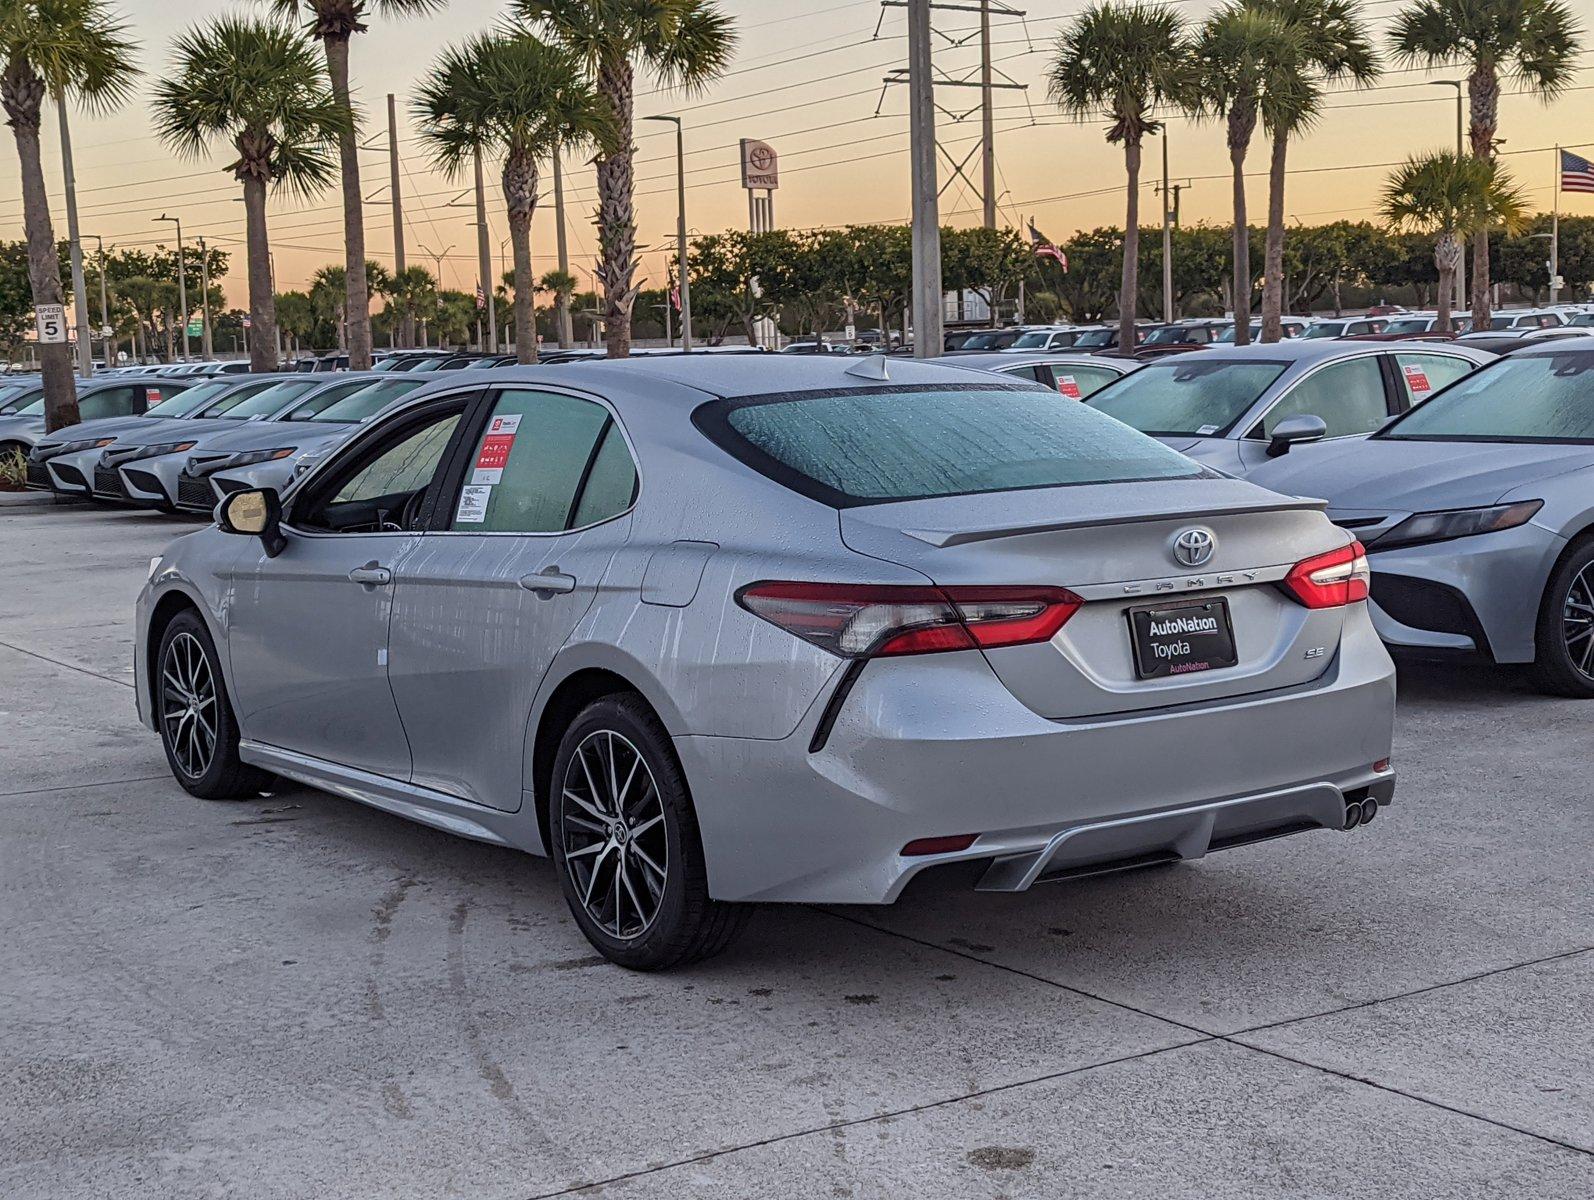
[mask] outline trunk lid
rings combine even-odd
[[[1193,479],[1053,488],[936,498],[842,509],[842,540],[858,552],[918,570],[939,585],[1047,585],[1068,587],[1087,601],[1050,642],[985,651],[991,666],[1015,696],[1038,714],[1055,719],[1077,719],[1260,692],[1310,682],[1333,661],[1343,627],[1344,609],[1309,610],[1282,591],[1277,582],[1299,561],[1344,544],[1347,536],[1328,522],[1318,501],[1282,497],[1235,479]],[[1130,610],[1225,600],[1237,662],[1232,666],[1146,679],[1138,677]],[[1216,539],[1210,560],[1187,568],[1173,556],[1175,538],[1195,527]]]

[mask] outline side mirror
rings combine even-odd
[[[223,532],[259,537],[268,557],[276,557],[286,546],[287,542],[280,529],[281,505],[278,494],[273,488],[243,490],[231,493],[218,504],[216,511],[217,522]]]
[[[1310,414],[1301,414],[1285,418],[1274,427],[1267,450],[1268,458],[1278,457],[1288,453],[1293,445],[1318,441],[1327,436],[1327,425],[1321,417]]]

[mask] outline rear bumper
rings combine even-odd
[[[1372,766],[1390,756],[1395,691],[1393,665],[1362,610],[1348,618],[1339,654],[1317,681],[1283,691],[1088,721],[1046,721],[1017,702],[977,653],[870,663],[859,676],[820,752],[808,750],[826,695],[791,736],[780,740],[683,736],[675,741],[694,796],[714,895],[720,899],[888,903],[925,867],[976,859],[990,864],[981,887],[1018,891],[1040,880],[1145,859],[1198,857],[1211,850],[1315,828],[1343,828],[1347,799],[1361,799],[1371,787],[1387,801],[1394,777]],[[978,833],[967,851],[905,858],[900,849],[915,839]]]

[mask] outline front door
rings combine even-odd
[[[274,558],[255,548],[238,559],[228,643],[243,738],[402,780],[410,774],[410,752],[388,680],[388,638],[395,572],[418,543],[427,500],[465,405],[464,399],[437,405],[382,427],[353,447],[294,500],[284,519],[285,549]]]
[[[458,466],[428,531],[397,567],[390,645],[391,683],[413,755],[414,783],[490,807],[513,810],[521,804],[525,737],[533,698],[555,655],[592,605],[611,559],[628,534],[637,476],[630,450],[609,409],[591,398],[518,385],[499,391]]]

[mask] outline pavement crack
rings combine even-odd
[[[55,785],[4,792],[0,792],[0,799],[20,797],[49,793],[94,788],[113,787],[142,782],[162,781],[171,777],[168,773],[162,775],[135,777],[127,779],[87,782],[83,783]]]
[[[131,689],[135,686],[133,681],[104,674],[83,666],[59,659],[0,640],[0,646],[13,651],[46,663]]]

